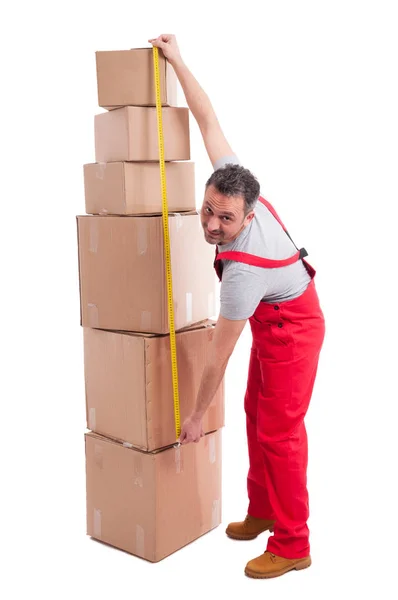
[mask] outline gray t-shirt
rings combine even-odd
[[[246,319],[252,316],[261,301],[271,303],[291,300],[301,295],[309,285],[311,278],[301,260],[291,265],[275,268],[267,268],[257,267],[230,260],[222,260],[223,267],[220,296],[220,314],[225,318],[232,320]],[[257,202],[255,209],[255,216],[234,241],[228,244],[218,245],[218,252],[231,251],[239,251],[270,259],[286,259],[298,251],[282,227],[268,209],[261,202]],[[214,171],[228,163],[241,164],[237,156],[227,156],[217,161],[214,165]]]

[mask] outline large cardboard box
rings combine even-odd
[[[173,391],[171,372],[170,336],[141,335],[125,332],[113,332],[83,327],[87,428],[95,432],[131,444],[146,451],[154,450],[173,444],[176,440]],[[176,333],[176,343],[181,425],[194,408],[201,379],[209,353],[214,331],[214,322],[208,321],[204,324]],[[224,381],[222,381],[203,419],[203,428],[205,433],[224,427]]]
[[[152,162],[112,162],[110,163],[93,163],[84,165],[85,208],[87,214],[113,214],[118,215],[162,213],[162,202],[159,164]],[[165,163],[167,191],[168,208],[170,212],[196,211],[195,196],[195,182],[194,163],[189,161],[169,162]]]
[[[167,283],[165,269],[162,216],[95,216],[83,215],[77,217],[79,256],[81,313],[81,325],[94,328],[149,333],[169,333],[167,294]],[[176,331],[215,316],[215,287],[216,281],[213,268],[214,247],[206,243],[198,213],[177,214],[169,214],[169,229],[175,325]]]
[[[129,50],[113,51],[96,51],[96,59],[98,102],[99,106],[109,109],[126,105],[145,106],[156,106],[156,101],[154,79],[153,52],[152,48],[138,48]],[[165,58],[161,50],[159,48],[159,66],[161,99],[162,105],[177,106],[177,77],[171,65]]]
[[[129,106],[98,114],[94,116],[95,148],[95,162],[136,161],[159,161],[158,130],[156,109],[149,107],[138,107]],[[162,111],[164,146],[164,161],[190,160],[190,137],[188,108],[182,107],[164,107]]]
[[[85,433],[87,508],[87,534],[96,539],[153,562],[159,561],[218,526],[221,522],[221,430],[207,435],[198,442],[151,453],[145,453],[93,433]]]

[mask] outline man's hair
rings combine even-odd
[[[224,166],[214,171],[206,183],[206,190],[211,185],[215,187],[218,192],[228,197],[239,196],[243,197],[245,204],[245,214],[249,213],[254,207],[258,199],[260,192],[260,186],[255,176],[247,169],[240,165],[229,163]]]

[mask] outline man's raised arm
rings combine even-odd
[[[162,34],[157,38],[148,40],[152,45],[160,48],[165,56],[172,66],[176,74],[184,93],[188,106],[199,126],[208,155],[213,167],[219,158],[235,155],[224,135],[208,96],[201,87],[198,82],[183,61],[179,50],[175,36],[171,34]]]

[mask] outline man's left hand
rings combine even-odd
[[[204,435],[202,424],[202,419],[192,415],[184,421],[182,428],[180,436],[178,440],[181,444],[185,444],[193,442],[198,443]]]

